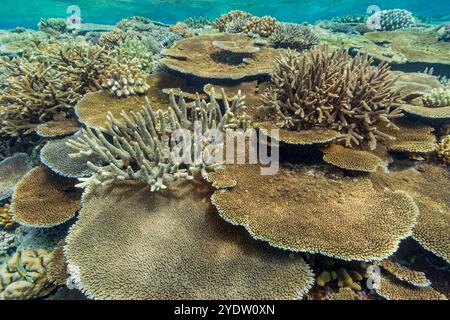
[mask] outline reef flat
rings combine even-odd
[[[0,299],[195,299],[426,300],[448,299],[450,292],[450,190],[450,24],[429,24],[405,9],[379,11],[371,16],[345,16],[310,24],[297,24],[235,10],[212,19],[196,16],[169,26],[140,16],[126,18],[113,25],[82,23],[77,27],[62,18],[40,19],[37,31],[21,28],[0,31]]]

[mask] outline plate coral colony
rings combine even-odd
[[[259,17],[242,11],[231,11],[213,20],[197,17],[169,26],[138,16],[123,19],[113,26],[82,23],[77,29],[69,30],[65,19],[41,19],[38,32],[21,28],[0,32],[0,299],[62,299],[76,296],[85,299],[314,299],[326,300],[445,299],[449,296],[450,224],[449,170],[450,158],[450,82],[449,25],[429,25],[406,10],[383,10],[368,19],[378,19],[378,28],[372,28],[367,17],[347,16],[308,25],[282,22],[270,16]],[[243,154],[246,161],[208,161],[229,152]],[[186,151],[191,161],[181,161],[174,156],[174,149]],[[264,168],[276,164],[276,171],[262,175]],[[233,146],[237,136],[243,135],[244,145]],[[258,156],[251,160],[251,147],[257,146]]]

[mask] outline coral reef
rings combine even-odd
[[[357,300],[357,296],[355,292],[350,288],[346,287],[338,289],[340,291],[331,295],[330,300]]]
[[[214,20],[212,24],[215,28],[219,29],[219,31],[223,32],[227,31],[228,26],[232,23],[236,23],[236,21],[243,21],[242,28],[241,32],[242,31],[244,30],[245,24],[252,16],[252,15],[243,11],[238,10],[234,10],[227,13]],[[239,30],[235,33],[240,32]]]
[[[189,28],[194,29],[199,29],[203,28],[212,24],[212,20],[206,17],[199,16],[197,17],[191,17],[187,18],[184,22]]]
[[[12,195],[17,184],[28,171],[32,168],[32,164],[30,158],[27,154],[23,153],[19,153],[7,158],[0,162],[0,201],[10,197]]]
[[[99,130],[87,128],[82,130],[82,136],[67,143],[77,151],[69,156],[76,157],[96,155],[106,162],[108,166],[96,166],[90,162],[86,163],[93,173],[92,177],[79,179],[83,182],[77,186],[108,184],[118,180],[138,180],[148,184],[152,192],[166,187],[167,183],[183,178],[191,179],[194,172],[201,171],[204,176],[207,170],[217,170],[221,164],[213,162],[209,164],[203,153],[205,148],[213,142],[206,140],[202,142],[202,148],[200,157],[194,156],[195,148],[191,148],[190,159],[184,163],[177,163],[171,153],[171,147],[175,142],[172,136],[172,131],[177,129],[194,131],[195,121],[203,124],[200,129],[202,134],[210,129],[216,129],[222,130],[227,128],[237,109],[245,103],[241,95],[236,96],[231,106],[227,103],[223,114],[213,92],[208,101],[197,99],[193,110],[188,114],[186,103],[182,96],[177,104],[173,93],[171,93],[169,110],[166,116],[161,110],[154,112],[147,98],[146,105],[139,113],[131,112],[131,120],[125,113],[121,114],[125,121],[125,125],[121,124],[112,114],[108,114],[108,121],[107,132],[112,138],[112,143],[108,141],[103,133]],[[223,101],[227,101],[227,97],[222,91]],[[191,144],[197,143],[196,139],[192,139]]]
[[[14,220],[12,212],[10,210],[10,205],[8,204],[6,204],[1,207],[0,208],[0,226],[4,229],[9,229],[15,226],[15,220]]]
[[[436,153],[438,158],[444,163],[448,165],[450,165],[450,135],[445,135],[447,136],[442,137],[439,142],[436,146]]]
[[[313,285],[313,274],[308,266],[299,255],[280,251],[254,240],[239,229],[224,222],[216,213],[209,200],[211,189],[198,181],[191,183],[180,181],[157,193],[151,193],[145,185],[134,182],[117,182],[111,185],[88,189],[84,196],[80,217],[68,235],[65,250],[69,272],[83,292],[92,298],[101,299],[259,299],[301,299]],[[119,254],[119,260],[110,258]]]
[[[277,19],[269,16],[262,17],[251,17],[245,26],[244,31],[249,34],[255,36],[266,37],[270,37],[276,29],[280,23]]]
[[[134,95],[143,95],[150,89],[146,81],[146,76],[139,68],[131,62],[126,64],[112,64],[104,71],[100,77],[99,82],[103,89],[108,89],[112,95],[118,98],[131,96]]]
[[[313,168],[291,169],[282,166],[276,175],[270,176],[260,175],[261,166],[255,165],[227,165],[223,172],[209,173],[208,180],[219,186],[236,186],[229,189],[217,191],[212,197],[212,201],[224,219],[231,223],[244,226],[255,238],[265,240],[277,247],[290,250],[322,254],[346,260],[379,260],[389,256],[396,251],[399,241],[404,238],[410,236],[417,219],[418,209],[411,197],[400,191],[375,191],[368,179],[363,177],[354,179],[341,176],[326,177],[322,171]]]
[[[105,33],[103,33],[100,37],[98,41],[99,45],[108,49],[111,49],[115,47],[123,45],[126,41],[131,40],[139,39],[140,38],[140,34],[134,31],[124,31],[120,29],[113,29],[115,30]]]
[[[340,145],[332,144],[323,150],[324,154],[324,161],[335,166],[345,169],[355,171],[368,172],[372,172],[376,171],[379,167],[383,167],[386,165],[384,161],[375,155],[371,153],[365,151],[357,150],[346,148]]]
[[[368,18],[367,23],[373,26],[375,30],[389,31],[408,28],[414,27],[416,24],[416,20],[411,12],[403,9],[396,9],[392,10],[383,10],[376,13]]]
[[[445,25],[437,31],[438,41],[450,42],[450,25]]]
[[[394,278],[390,277],[382,277],[379,286],[376,290],[377,294],[389,300],[446,300],[445,296],[437,291],[430,287],[417,287],[413,286]]]
[[[59,18],[50,18],[48,19],[41,19],[38,24],[38,26],[39,30],[48,34],[53,35],[57,35],[61,33],[65,33],[68,31],[67,26],[67,22],[65,19]]]
[[[35,250],[27,250],[16,253],[0,270],[0,300],[18,300],[44,297],[51,293],[56,287],[51,283],[47,277],[47,269],[48,265],[51,260],[51,253],[43,249],[39,249]],[[19,274],[18,267],[19,262],[23,268],[30,280],[25,280],[23,276]]]
[[[74,188],[72,181],[58,176],[52,175],[50,171],[42,167],[36,167],[23,177],[17,186],[12,199],[11,207],[15,219],[18,223],[31,226],[42,227],[50,227],[62,224],[75,216],[76,212],[80,209],[80,192]]]
[[[175,33],[179,35],[184,38],[191,37],[194,35],[193,31],[189,28],[187,24],[183,22],[179,22],[174,25],[170,27],[169,28],[170,31]]]
[[[140,69],[146,72],[150,72],[152,69],[154,64],[153,57],[154,54],[159,53],[160,49],[158,44],[153,45],[149,47],[144,44],[144,40],[131,39],[126,41],[120,46],[116,47],[110,51],[110,55],[119,63],[130,64],[136,65]]]
[[[80,124],[76,120],[72,119],[63,119],[56,121],[52,121],[41,124],[36,127],[36,133],[40,136],[46,138],[53,138],[62,137],[73,134],[80,129]]]
[[[389,136],[395,138],[386,141],[385,144],[388,150],[395,152],[418,153],[429,153],[435,151],[436,145],[436,136],[433,134],[434,128],[415,122],[411,122],[402,120],[395,122],[398,129],[388,128],[380,128],[380,131]]]
[[[419,287],[427,287],[431,285],[430,281],[428,280],[423,272],[414,271],[407,268],[401,265],[397,262],[392,260],[385,260],[380,263],[380,266],[392,275],[399,280],[406,282],[414,286]]]
[[[431,92],[428,93],[422,97],[423,102],[424,106],[429,107],[450,107],[450,88],[441,87],[441,88],[432,89]]]
[[[379,130],[380,127],[396,127],[391,120],[402,116],[400,109],[395,108],[395,104],[400,102],[400,95],[392,86],[395,81],[389,71],[389,67],[385,64],[375,67],[371,67],[373,60],[365,56],[358,55],[353,58],[346,50],[335,50],[330,52],[329,48],[320,46],[301,57],[290,51],[278,59],[271,80],[272,84],[269,90],[263,96],[264,103],[267,107],[275,109],[280,127],[297,131],[317,127],[323,127],[339,131],[342,135],[338,140],[350,147],[366,144],[373,150],[376,146],[378,140],[387,140],[392,138]]]
[[[319,40],[317,35],[314,33],[310,27],[306,25],[287,23],[283,23],[278,26],[273,32],[269,38],[269,40],[275,48],[289,48],[300,51],[307,50],[318,44]]]
[[[58,245],[55,250],[52,251],[52,257],[47,267],[47,277],[49,281],[57,285],[61,286],[65,285],[69,276],[67,270],[67,266],[64,254],[64,246],[65,242],[63,239]]]
[[[249,56],[244,57],[240,54],[235,55],[229,52],[217,48],[212,44],[217,41],[235,42],[238,46],[245,47],[254,46],[254,42],[245,35],[237,34],[216,34],[214,35],[207,35],[188,38],[177,42],[173,48],[162,51],[164,58],[160,59],[160,63],[169,69],[187,76],[191,75],[207,81],[218,80],[237,80],[267,76],[273,69],[273,60],[279,51],[271,48],[261,47],[259,51]]]
[[[67,142],[80,136],[80,132],[74,135],[61,139],[48,141],[42,149],[40,155],[41,163],[59,175],[69,178],[80,178],[88,176],[92,173],[91,172],[86,163],[89,161],[96,165],[100,165],[102,162],[100,158],[93,156],[85,156],[77,158],[71,158],[69,154],[73,153],[73,149],[67,146]]]

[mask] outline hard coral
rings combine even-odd
[[[115,30],[105,33],[102,34],[99,39],[99,45],[108,49],[111,49],[115,47],[119,46],[123,44],[127,41],[133,39],[139,39],[141,35],[137,32],[133,31],[124,31],[120,29],[115,29]]]
[[[228,26],[228,24],[235,22],[237,20],[242,20],[246,23],[252,16],[252,15],[243,11],[238,10],[234,10],[234,11],[227,12],[229,13],[223,15],[218,18],[212,23],[214,27],[215,27],[220,30],[218,31],[225,32]]]
[[[263,101],[267,107],[275,108],[281,127],[293,130],[299,130],[317,127],[324,127],[339,131],[343,135],[340,139],[346,146],[351,147],[366,144],[374,150],[378,141],[392,138],[379,130],[380,127],[395,126],[391,120],[402,116],[401,111],[394,105],[400,102],[400,94],[392,86],[395,82],[386,63],[376,67],[371,66],[373,59],[360,55],[352,58],[346,50],[337,50],[331,51],[326,47],[319,47],[301,56],[290,51],[278,59],[271,78],[272,84],[270,88],[263,96]]]
[[[450,135],[445,135],[447,136],[442,137],[440,141],[436,146],[436,152],[439,159],[444,163],[448,165],[450,165]]]
[[[424,95],[422,99],[423,101],[424,106],[429,107],[450,107],[450,88],[442,87],[441,88],[437,88],[433,89],[428,93]]]
[[[27,173],[17,186],[12,199],[11,207],[17,222],[21,224],[39,227],[50,227],[62,224],[75,216],[76,212],[80,209],[80,195],[79,191],[75,189],[71,180],[53,175],[49,170],[42,167],[37,167]]]
[[[10,197],[12,195],[17,184],[28,171],[32,169],[32,164],[30,158],[27,154],[23,153],[19,153],[7,158],[0,162],[0,201]]]
[[[108,89],[112,95],[118,98],[126,97],[134,95],[144,95],[149,89],[147,82],[147,77],[137,66],[132,63],[122,64],[117,64],[113,63],[101,74],[99,82],[103,89]]]
[[[255,36],[266,37],[270,37],[276,29],[280,23],[277,19],[269,16],[265,16],[263,17],[251,17],[246,24],[244,28],[244,31],[249,34]]]
[[[300,255],[284,252],[255,241],[241,230],[226,223],[219,217],[209,201],[212,190],[203,183],[180,181],[157,193],[151,193],[145,185],[135,182],[117,182],[111,185],[88,188],[84,196],[83,207],[80,217],[70,231],[66,241],[65,253],[68,263],[69,272],[82,291],[90,297],[98,299],[252,299],[301,299],[312,286],[313,274]]]
[[[225,190],[218,190],[211,198],[223,218],[232,223],[244,226],[255,238],[267,241],[274,246],[289,250],[323,254],[345,260],[379,260],[389,256],[395,251],[401,239],[410,236],[417,219],[418,209],[411,197],[404,192],[385,190],[376,192],[370,181],[363,177],[355,179],[338,176],[327,177],[321,170],[307,167],[300,169],[281,167],[276,175],[267,176],[259,174],[262,168],[258,165],[230,165],[221,172],[212,172],[208,174],[208,180],[219,186],[225,186]]]
[[[209,102],[197,98],[194,109],[189,112],[182,96],[177,104],[173,93],[171,93],[169,110],[166,114],[161,110],[154,112],[147,98],[146,101],[147,105],[139,112],[131,112],[131,120],[125,112],[120,115],[126,120],[123,126],[112,114],[108,114],[108,123],[106,133],[112,136],[112,143],[107,140],[104,133],[99,130],[87,128],[83,130],[83,136],[68,142],[77,152],[70,156],[75,157],[97,155],[109,165],[103,166],[96,166],[88,161],[88,166],[94,174],[91,178],[81,179],[79,186],[109,184],[117,180],[139,180],[149,185],[152,191],[166,188],[166,183],[183,178],[192,178],[192,173],[199,171],[206,175],[206,170],[214,170],[220,168],[220,163],[207,164],[203,151],[211,143],[206,140],[202,143],[201,157],[192,158],[193,153],[189,155],[191,159],[186,163],[176,162],[170,150],[174,142],[171,132],[178,129],[193,131],[195,122],[202,123],[201,133],[211,129],[225,130],[233,119],[237,109],[243,106],[244,102],[241,95],[236,96],[231,106],[227,103],[223,114],[212,92]],[[192,139],[191,144],[197,143],[196,139]],[[222,101],[227,101],[226,95]]]
[[[400,29],[410,28],[416,25],[416,20],[411,12],[401,9],[396,9],[392,10],[383,10],[376,13],[368,18],[368,24],[372,25],[376,30],[389,31]]]
[[[287,23],[283,23],[277,27],[269,38],[270,41],[274,47],[281,48],[289,48],[301,51],[309,49],[318,44],[319,40],[318,36],[314,33],[310,27],[306,25]]]
[[[14,220],[12,212],[10,210],[10,205],[8,204],[6,204],[2,206],[4,207],[0,207],[0,226],[4,228],[4,229],[8,229],[14,226],[15,224],[15,220]]]

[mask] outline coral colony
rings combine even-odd
[[[298,299],[341,300],[418,299],[448,299],[450,207],[448,183],[450,176],[450,60],[449,25],[430,25],[405,9],[382,10],[370,16],[344,16],[309,24],[297,24],[235,10],[214,18],[192,17],[169,26],[135,15],[110,26],[77,21],[78,28],[69,27],[66,19],[55,18],[39,20],[38,31],[20,28],[0,33],[0,299],[64,298],[65,291],[76,292],[84,299]],[[178,314],[203,314],[208,311],[180,306]]]

